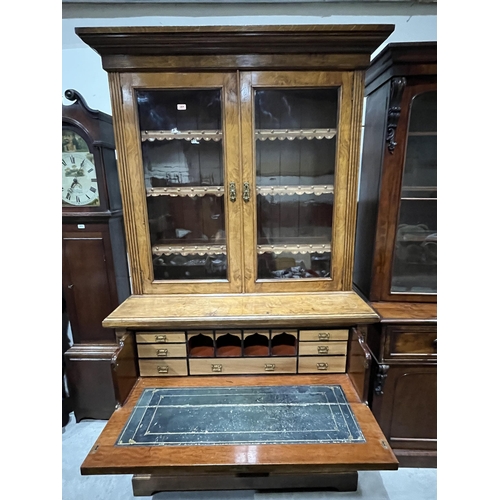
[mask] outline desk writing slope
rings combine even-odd
[[[364,470],[394,470],[398,463],[367,406],[361,403],[346,374],[335,375],[231,377],[217,378],[217,387],[209,377],[150,378],[140,378],[126,404],[114,413],[82,465],[82,474],[133,474],[172,475],[219,473],[328,473]]]

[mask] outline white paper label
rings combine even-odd
[[[186,110],[187,106],[186,108],[186,104],[177,104],[177,110]]]

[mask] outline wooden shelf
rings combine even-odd
[[[419,197],[402,197],[401,200],[404,201],[437,201],[437,197],[431,197],[427,198]]]
[[[189,186],[175,187],[172,186],[168,187],[159,187],[147,188],[146,193],[147,197],[163,196],[176,197],[180,196],[183,197],[192,197],[210,195],[220,197],[224,195],[224,186]]]
[[[164,244],[162,245],[154,245],[152,248],[153,255],[166,255],[179,254],[184,256],[193,255],[204,255],[206,254],[211,255],[226,254],[227,252],[226,245],[215,245],[217,244],[210,245],[196,244],[170,245]]]
[[[409,185],[411,186],[404,186],[402,187],[402,191],[437,191],[437,186],[413,186]]]
[[[148,141],[165,140],[174,140],[199,141],[201,140],[208,141],[212,140],[217,142],[222,139],[223,135],[221,130],[194,130],[178,131],[176,128],[168,131],[162,130],[153,130],[141,131],[141,138],[142,142]]]
[[[421,132],[415,131],[413,132],[408,132],[408,137],[414,137],[423,136],[421,137],[430,136],[437,136],[437,131],[423,131]]]
[[[262,245],[257,245],[257,252],[260,256],[265,253],[271,253],[280,254],[284,252],[295,254],[320,253],[327,253],[332,251],[332,245],[328,242],[323,243],[307,244],[296,244],[290,243],[284,244]]]
[[[317,195],[328,194],[334,194],[334,185],[317,185],[295,186],[290,186],[257,186],[256,189],[257,194],[264,196],[267,195],[294,195],[313,194]]]
[[[321,129],[257,129],[255,132],[256,139],[263,141],[268,140],[273,141],[277,139],[282,141],[286,139],[289,140],[299,139],[300,140],[305,139],[309,140],[316,139],[331,139],[336,136],[337,130],[335,129]]]

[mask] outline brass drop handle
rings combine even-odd
[[[317,369],[320,370],[327,370],[328,366],[328,363],[317,363]]]
[[[168,354],[168,349],[157,349],[157,356],[167,356]]]
[[[264,367],[265,371],[274,371],[275,369],[275,364],[265,364]]]
[[[157,369],[158,373],[168,373],[169,371],[169,367],[167,366],[157,366]]]
[[[330,335],[329,332],[322,332],[318,334],[319,341],[320,340],[329,340]]]
[[[156,335],[155,337],[155,341],[158,342],[165,342],[167,339],[166,335]]]
[[[243,198],[244,202],[249,202],[250,200],[250,183],[248,182],[244,182],[243,187]]]
[[[236,183],[234,182],[230,182],[229,185],[229,198],[231,202],[235,202],[237,197],[236,188]]]
[[[329,350],[329,347],[327,346],[318,346],[317,349],[319,354],[327,354]]]
[[[212,372],[222,372],[222,364],[212,364],[211,366]]]

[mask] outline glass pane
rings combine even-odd
[[[437,293],[437,153],[436,110],[437,92],[426,92],[415,97],[411,105],[409,130],[403,178],[402,194],[396,240],[392,279],[391,292],[422,293]]]
[[[154,280],[161,280],[227,279],[226,239],[224,206],[223,147],[221,124],[221,101],[220,90],[179,90],[139,91],[137,97],[142,145],[142,153],[154,274]]]
[[[255,91],[255,131],[256,163],[258,279],[319,278],[330,277],[334,189],[334,178],[336,155],[336,141],[338,114],[338,88],[322,89],[260,89]]]

